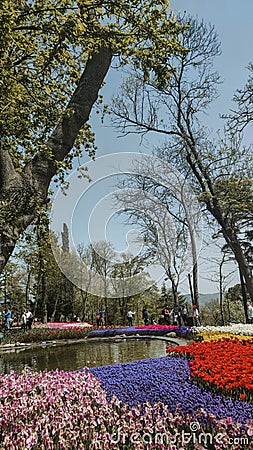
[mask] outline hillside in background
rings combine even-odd
[[[205,294],[199,294],[200,304],[203,305],[210,301],[211,300],[218,300],[219,298],[219,292],[215,293]],[[190,294],[186,294],[188,295],[184,295],[188,302],[191,302],[191,298]]]

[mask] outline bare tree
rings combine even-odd
[[[77,252],[81,261],[80,265],[78,266],[80,270],[80,292],[82,304],[82,320],[85,320],[87,317],[87,305],[89,290],[92,280],[92,271],[93,270],[87,270],[87,266],[92,269],[93,263],[93,257],[92,259],[93,252],[91,248],[86,246],[82,243],[77,245]],[[85,266],[82,262],[85,261]]]
[[[183,275],[185,276],[186,269],[191,270],[193,267],[194,283],[194,291],[195,303],[199,305],[198,291],[197,248],[196,237],[200,238],[200,212],[197,206],[197,202],[186,181],[171,165],[165,164],[163,160],[144,154],[139,162],[134,162],[134,168],[135,174],[125,178],[121,189],[114,194],[119,210],[119,215],[123,212],[128,216],[128,223],[140,225],[143,236],[143,253],[147,262],[150,257],[150,261],[159,263],[164,270],[168,279],[170,280],[175,303],[178,303],[178,287]]]
[[[223,115],[223,117],[228,119],[229,130],[233,133],[236,131],[240,132],[244,130],[246,126],[252,123],[253,119],[253,64],[251,63],[248,65],[249,75],[248,79],[245,85],[242,89],[238,89],[233,98],[236,104],[236,108],[231,110],[230,115]]]
[[[150,83],[144,83],[141,74],[138,70],[123,87],[121,95],[115,97],[112,107],[115,117],[114,121],[124,134],[134,131],[143,135],[151,131],[165,135],[167,139],[166,145],[155,153],[160,157],[175,164],[181,168],[181,172],[186,174],[190,170],[189,180],[201,203],[217,223],[226,243],[233,253],[243,276],[251,299],[253,299],[253,281],[252,272],[242,245],[238,223],[234,224],[234,219],[229,213],[229,206],[230,200],[220,188],[220,181],[227,182],[233,177],[238,179],[238,183],[243,181],[252,174],[252,155],[251,148],[244,148],[241,144],[241,136],[220,136],[218,140],[210,140],[208,131],[203,126],[201,122],[201,116],[207,109],[211,101],[216,97],[219,83],[219,76],[213,69],[214,58],[220,54],[219,43],[213,27],[191,18],[185,19],[189,25],[188,30],[184,36],[182,43],[189,48],[189,54],[181,56],[175,56],[170,62],[174,68],[172,75],[164,87],[154,81]]]

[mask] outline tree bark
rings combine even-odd
[[[222,269],[225,259],[225,257],[224,254],[221,262],[219,266],[219,304],[220,308],[221,322],[224,327],[225,324],[223,310],[223,278]]]
[[[89,118],[92,107],[97,99],[99,90],[111,64],[112,54],[111,50],[107,48],[101,48],[99,52],[95,53],[88,61],[76,89],[67,106],[66,112],[71,110],[72,114],[67,114],[57,125],[47,143],[52,156],[40,151],[27,163],[21,173],[16,171],[10,155],[1,143],[0,152],[0,274],[14,249],[16,243],[22,233],[34,219],[38,205],[42,205],[47,202],[48,189],[52,178],[56,173],[57,167],[56,162],[63,161],[72,148],[80,130]]]
[[[246,323],[250,323],[249,320],[248,316],[247,299],[247,293],[245,287],[244,278],[240,269],[239,268],[239,272],[240,278],[241,288],[243,303],[245,317]]]

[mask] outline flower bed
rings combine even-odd
[[[188,337],[190,328],[186,327],[169,326],[157,325],[115,328],[116,327],[101,328],[93,327],[92,329],[77,323],[49,323],[42,326],[36,326],[25,332],[21,330],[15,330],[15,333],[10,332],[6,333],[1,341],[1,344],[12,344],[17,342],[28,343],[57,340],[82,339],[88,337],[108,337],[120,335],[155,335],[160,336],[165,335],[171,332],[175,332],[179,336]]]
[[[191,375],[198,383],[198,384],[213,390],[216,388],[233,398],[238,398],[245,399],[249,402],[253,402],[253,398],[252,394],[253,390],[252,371],[253,349],[253,339],[245,340],[223,338],[219,340],[199,343],[195,342],[185,347],[181,346],[174,348],[166,347],[167,353],[181,356],[182,355],[189,359],[194,359],[189,362]]]
[[[233,324],[225,326],[208,326],[192,327],[191,329],[192,333],[197,333],[195,334],[213,332],[217,334],[218,333],[228,333],[234,335],[236,335],[253,336],[253,324],[244,324],[238,323],[240,324]]]
[[[97,449],[124,450],[253,450],[252,358],[253,339],[241,340],[234,338],[192,344],[167,350],[174,353],[170,356],[89,369],[85,368],[77,372],[66,373],[57,371],[40,373],[0,375],[0,450],[57,450],[64,449],[93,450]],[[131,327],[135,333],[170,333],[164,326],[150,326],[148,327]],[[75,329],[65,330],[44,330],[39,331],[54,333],[79,332]],[[99,336],[104,332],[116,330],[98,329],[95,334]],[[130,327],[118,330],[129,330]]]
[[[74,328],[91,328],[92,326],[91,324],[84,322],[85,323],[77,322],[48,322],[45,326],[46,328],[55,329],[55,328],[59,329]]]
[[[207,342],[209,341],[213,341],[225,338],[230,338],[228,339],[235,338],[235,337],[240,340],[247,340],[252,339],[252,336],[250,335],[233,334],[228,332],[220,332],[214,331],[210,331],[208,332],[202,332],[194,336],[203,338],[201,339]]]
[[[55,328],[40,328],[35,327],[31,330],[25,332],[21,330],[15,331],[15,333],[9,332],[5,333],[3,338],[1,341],[1,345],[16,343],[16,342],[29,343],[46,341],[59,340],[78,339],[82,339],[86,337],[89,331],[89,328],[79,327],[81,326],[76,326],[63,329]]]
[[[244,423],[252,417],[253,410],[253,406],[246,403],[240,400],[230,399],[223,395],[219,395],[198,386],[194,382],[190,377],[190,371],[187,360],[180,358],[161,357],[108,366],[92,368],[88,370],[100,379],[102,387],[106,390],[109,402],[115,394],[122,402],[127,404],[132,407],[147,403],[153,405],[158,402],[162,402],[167,406],[169,411],[174,414],[179,410],[185,415],[191,414],[193,421],[197,410],[202,409],[220,419],[229,417],[236,421]]]
[[[164,388],[174,386],[174,412],[170,412],[167,406],[159,402],[153,405],[148,404],[129,407],[111,394],[111,400],[106,399],[106,392],[102,389],[98,380],[85,369],[81,372],[66,373],[62,372],[48,372],[17,375],[13,373],[0,376],[0,449],[5,450],[57,450],[64,449],[93,450],[97,449],[106,450],[145,450],[219,449],[228,450],[252,449],[251,438],[253,431],[251,422],[246,419],[252,413],[251,406],[244,405],[244,410],[239,402],[223,402],[219,399],[211,405],[217,409],[220,404],[219,414],[224,414],[224,419],[219,419],[203,410],[194,413],[194,422],[192,418],[193,408],[197,406],[196,401],[187,416],[175,410],[177,402],[177,391],[179,379],[175,377],[176,372],[180,378],[180,368],[177,372],[173,370],[168,383],[165,373],[170,373],[169,366],[163,364],[170,359],[166,357],[150,363],[154,370],[149,374],[161,373],[164,380]],[[127,384],[131,383],[130,376],[136,372],[135,362],[124,373],[128,373]],[[234,441],[242,438],[248,443],[246,448],[244,444],[230,445]],[[148,394],[149,390],[149,377],[142,386]],[[136,392],[136,405],[137,403],[137,392],[141,392],[139,383],[131,392]],[[163,398],[170,398],[166,391],[160,390]],[[138,371],[140,377],[133,380],[141,382],[140,365]],[[182,405],[188,401],[181,396]],[[190,392],[195,397],[200,391]],[[231,412],[235,419],[228,418]],[[160,384],[157,376],[156,387]],[[143,403],[144,398],[140,398],[139,403]],[[147,369],[145,361],[143,369]],[[173,358],[172,363],[178,362]],[[201,406],[203,401],[199,398]],[[182,360],[182,365],[187,362]]]
[[[139,330],[141,329],[150,330],[170,331],[176,331],[178,328],[178,326],[174,325],[165,325],[155,324],[153,325],[138,325],[134,327]]]
[[[136,326],[121,328],[101,329],[93,330],[88,333],[88,338],[95,337],[108,337],[120,335],[128,335],[126,336],[133,335],[131,336],[137,335],[141,336],[142,335],[158,335],[156,336],[166,335],[169,333],[174,332],[181,336],[187,336],[190,330],[189,327],[185,327],[158,325],[150,325],[146,326]]]

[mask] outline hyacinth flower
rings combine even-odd
[[[107,391],[107,399],[110,401],[114,394],[123,402],[127,404],[131,407],[142,404],[143,405],[147,402],[153,405],[158,402],[163,402],[168,408],[171,413],[175,413],[179,409],[184,414],[191,414],[194,418],[195,410],[202,409],[208,413],[213,414],[219,419],[228,417],[235,421],[243,423],[252,418],[253,412],[253,405],[247,404],[240,400],[230,399],[223,395],[218,395],[212,392],[197,386],[190,378],[190,371],[187,360],[180,358],[161,357],[121,364],[92,368],[90,369],[90,373],[94,374],[101,382],[101,386]]]

